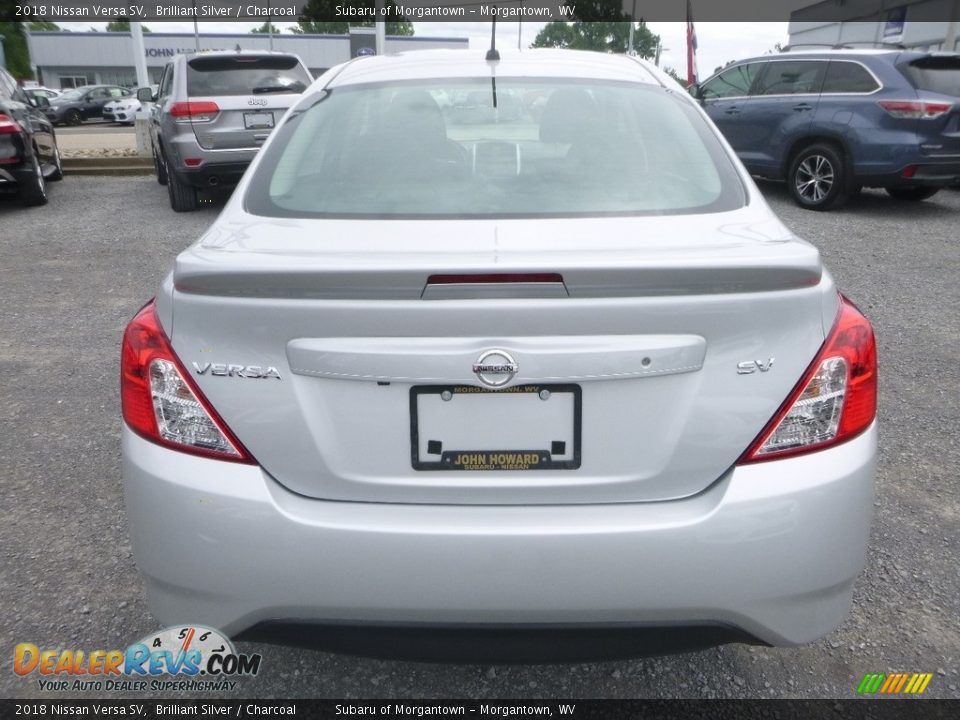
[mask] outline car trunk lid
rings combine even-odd
[[[270,475],[296,493],[325,499],[419,503],[533,504],[649,501],[688,497],[723,476],[784,400],[823,340],[826,286],[816,249],[792,238],[779,223],[745,208],[712,228],[693,217],[525,221],[277,221],[219,225],[176,261],[173,345],[211,403]],[[430,296],[438,278],[470,278],[457,297]],[[523,281],[499,283],[499,276],[520,276]],[[737,374],[744,360],[756,371]]]
[[[187,61],[187,92],[191,103],[215,103],[219,111],[208,120],[191,116],[191,125],[200,147],[213,150],[249,149],[261,146],[284,113],[293,105],[312,80],[296,56],[278,55],[249,55],[238,54],[228,56],[216,55],[207,57],[201,56]]]
[[[948,103],[952,105],[949,111],[930,118],[921,118],[915,122],[920,142],[921,152],[932,157],[960,157],[960,54],[945,53],[928,55],[912,60],[900,68],[917,90],[920,100],[937,105]]]

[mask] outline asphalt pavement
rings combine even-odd
[[[248,697],[576,698],[731,697],[852,697],[865,672],[933,672],[926,696],[960,698],[960,478],[960,365],[956,362],[960,340],[960,191],[942,192],[929,202],[904,205],[875,190],[864,193],[839,212],[815,213],[795,208],[779,185],[762,186],[775,210],[798,234],[817,244],[844,291],[875,323],[879,344],[881,445],[873,532],[866,569],[858,582],[852,614],[839,629],[815,644],[797,648],[765,648],[734,645],[683,655],[603,663],[521,666],[439,665],[375,660],[245,642],[240,651],[263,653],[261,674],[242,683],[241,694]],[[191,214],[173,214],[165,191],[151,178],[70,177],[50,187],[50,205],[27,210],[0,199],[0,466],[3,470],[0,534],[0,636],[0,697],[56,699],[71,696],[39,691],[36,676],[21,679],[10,670],[14,644],[30,641],[46,649],[121,649],[159,627],[148,611],[131,552],[120,484],[118,354],[122,329],[133,314],[154,292],[177,252],[194,240],[217,216],[216,201]]]

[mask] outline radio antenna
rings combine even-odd
[[[499,61],[501,58],[496,46],[496,13],[497,9],[494,5],[494,13],[492,22],[491,43],[490,49],[488,51],[485,58],[488,61]]]

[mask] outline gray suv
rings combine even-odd
[[[310,73],[298,56],[287,53],[257,51],[217,52],[177,55],[165,68],[156,95],[147,87],[137,93],[141,102],[154,102],[150,114],[150,132],[158,182],[167,186],[172,207],[177,213],[197,209],[197,189],[236,184],[280,118],[312,82]]]

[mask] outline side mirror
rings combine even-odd
[[[693,83],[688,86],[688,91],[695,99],[699,100],[703,100],[702,86],[698,83]]]
[[[141,102],[153,102],[155,99],[153,92],[150,88],[141,88],[137,91],[136,98]]]

